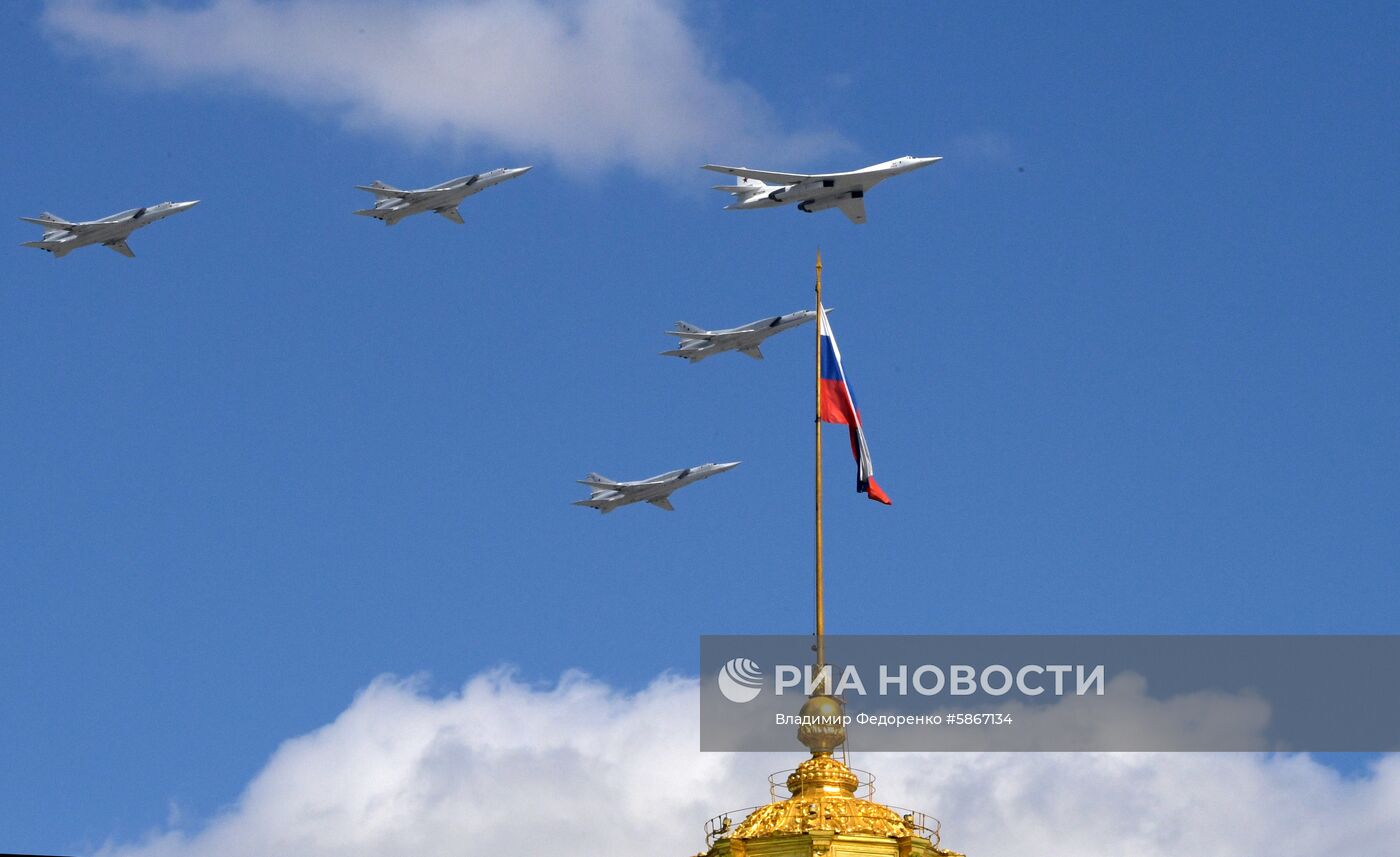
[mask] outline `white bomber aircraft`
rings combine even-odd
[[[370,185],[354,187],[375,194],[376,200],[373,208],[354,211],[355,214],[375,218],[391,226],[406,217],[431,210],[458,224],[464,223],[457,207],[465,198],[487,188],[522,175],[529,171],[532,166],[515,168],[500,168],[476,175],[459,177],[427,188],[412,190],[399,189],[377,180]]]
[[[572,504],[598,509],[603,513],[607,513],[621,506],[639,502],[646,502],[667,511],[675,511],[669,500],[669,495],[677,489],[734,468],[741,462],[736,461],[720,464],[710,463],[665,473],[643,480],[628,482],[617,482],[591,472],[579,483],[592,488],[589,499],[576,501]]]
[[[816,318],[816,310],[804,310],[776,317],[760,319],[740,327],[712,331],[702,329],[683,321],[675,322],[676,330],[665,331],[666,334],[681,338],[677,349],[660,352],[663,356],[683,357],[693,363],[711,355],[727,351],[736,350],[754,359],[764,359],[759,345],[770,336],[801,325]]]
[[[37,218],[21,217],[20,220],[44,227],[45,232],[39,241],[24,242],[22,246],[39,248],[60,258],[75,249],[99,243],[129,258],[135,255],[126,240],[133,231],[177,213],[187,210],[197,204],[198,200],[181,202],[164,202],[151,206],[128,210],[93,221],[69,222],[48,212],[41,213]]]
[[[718,185],[713,188],[730,193],[736,198],[725,210],[747,210],[774,207],[796,202],[799,210],[810,213],[835,207],[840,209],[853,223],[862,224],[866,222],[864,194],[882,180],[918,169],[941,160],[941,156],[925,157],[906,156],[849,172],[822,174],[805,174],[778,172],[718,165],[704,165],[704,169],[738,176],[736,185]]]

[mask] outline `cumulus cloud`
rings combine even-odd
[[[625,854],[687,856],[703,849],[702,822],[718,812],[767,801],[766,772],[796,764],[801,754],[705,754],[698,749],[698,686],[696,680],[665,676],[638,693],[624,693],[579,674],[566,675],[555,687],[530,686],[499,672],[476,677],[457,693],[434,698],[413,681],[376,680],[332,723],[282,745],[229,811],[199,827],[168,827],[134,843],[111,842],[99,852],[106,857],[335,857],[567,852],[578,857],[614,857]],[[866,754],[857,761],[878,773],[880,800],[927,810],[944,819],[944,845],[978,856],[1037,854],[1043,857],[1214,855],[1285,853],[1383,854],[1400,841],[1400,756],[1384,756],[1365,777],[1347,779],[1305,755],[1187,754]]]
[[[291,104],[335,111],[351,126],[384,130],[411,139],[491,146],[523,157],[547,156],[568,169],[581,170],[624,164],[654,175],[695,167],[709,157],[801,158],[833,147],[835,134],[785,131],[774,109],[750,86],[722,74],[687,24],[679,0],[351,0],[217,0],[192,8],[150,3],[116,5],[106,0],[54,0],[44,10],[47,32],[68,47],[121,63],[124,75],[140,69],[151,80],[175,85],[202,80],[233,84],[277,97]]]

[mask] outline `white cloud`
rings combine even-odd
[[[473,679],[460,693],[434,699],[413,683],[382,679],[372,683],[334,723],[282,745],[229,811],[198,830],[164,829],[137,843],[109,843],[101,852],[108,857],[347,857],[567,852],[578,857],[629,855],[692,855],[704,848],[701,824],[715,813],[767,800],[766,773],[800,761],[800,755],[708,754],[698,753],[697,682],[664,676],[639,693],[626,694],[574,673],[552,688],[529,687],[500,672]],[[977,857],[1034,854],[1044,857],[1144,857],[1322,853],[1379,855],[1392,852],[1400,833],[1400,755],[1384,756],[1367,777],[1348,779],[1307,757],[1230,754],[909,754],[868,754],[857,761],[877,772],[881,800],[926,810],[944,819],[944,844]]]
[[[750,86],[722,75],[686,23],[678,0],[479,0],[475,2],[440,0],[219,0],[191,9],[156,4],[116,5],[106,0],[53,0],[43,16],[50,35],[65,46],[113,60],[126,76],[140,71],[147,80],[176,86],[194,81],[229,83],[274,96],[294,105],[336,111],[353,127],[387,130],[413,140],[493,146],[522,161],[541,154],[574,171],[631,163],[653,176],[695,167],[710,157],[799,159],[837,144],[834,134],[785,132],[774,109]]]

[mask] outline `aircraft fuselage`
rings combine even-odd
[[[867,167],[837,176],[816,178],[791,184],[766,184],[744,199],[736,201],[730,208],[741,209],[767,208],[796,203],[803,211],[815,211],[831,207],[822,203],[853,198],[863,198],[864,193],[886,179],[913,171],[936,161],[940,158],[920,158],[908,156]]]
[[[756,320],[740,327],[713,331],[667,331],[681,337],[676,350],[661,353],[667,356],[677,356],[696,362],[714,354],[737,350],[755,357],[761,357],[757,349],[767,338],[814,320],[816,316],[816,310],[803,310],[783,315]]]
[[[436,212],[460,224],[461,220],[456,208],[465,198],[493,186],[528,172],[532,167],[515,168],[501,168],[470,176],[463,176],[422,189],[406,190],[379,185],[360,187],[376,194],[377,199],[373,207],[355,213],[375,218],[391,226],[406,217],[425,212]]]
[[[39,218],[20,218],[28,222],[43,226],[46,230],[40,241],[26,242],[24,246],[36,247],[61,257],[75,249],[96,244],[113,246],[125,255],[129,253],[123,242],[132,232],[177,213],[187,210],[197,204],[198,200],[182,202],[163,202],[153,206],[131,209],[93,221],[69,222],[47,215]]]
[[[741,462],[709,463],[690,468],[670,471],[647,479],[633,482],[612,482],[589,479],[579,481],[593,489],[593,494],[586,500],[576,501],[574,505],[582,505],[608,512],[620,507],[640,502],[647,502],[668,506],[667,498],[678,489],[734,468]]]
[[[848,219],[857,224],[866,223],[864,197],[867,191],[886,179],[909,172],[939,161],[942,157],[902,157],[849,172],[814,174],[792,173],[713,164],[705,165],[704,169],[736,176],[737,182],[733,185],[718,185],[713,188],[731,194],[735,200],[725,208],[729,210],[750,210],[771,208],[794,203],[804,212],[814,212],[838,207]]]

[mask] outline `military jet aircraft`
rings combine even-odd
[[[816,310],[804,310],[776,317],[760,319],[740,327],[712,331],[702,329],[681,320],[675,323],[676,330],[665,331],[666,334],[681,338],[677,349],[660,352],[664,356],[682,357],[693,363],[712,355],[727,351],[736,350],[754,359],[764,359],[759,345],[770,336],[801,325],[816,318]]]
[[[48,212],[41,213],[37,218],[20,217],[20,220],[45,227],[45,231],[39,241],[24,242],[22,246],[39,248],[59,258],[80,247],[100,244],[128,257],[135,257],[126,240],[133,231],[177,213],[187,210],[200,202],[195,200],[183,202],[163,202],[157,205],[124,211],[98,220],[82,222],[69,222]]]
[[[375,218],[391,226],[406,217],[428,211],[434,212],[458,224],[464,223],[457,206],[467,197],[487,188],[522,175],[530,170],[531,166],[515,168],[500,168],[476,175],[459,177],[424,189],[410,190],[399,189],[378,181],[366,186],[354,187],[375,194],[376,200],[373,208],[354,211],[355,214]]]
[[[941,160],[940,156],[928,157],[905,156],[850,172],[823,174],[797,174],[718,165],[704,165],[704,169],[738,176],[736,185],[718,185],[713,188],[733,194],[734,200],[725,210],[746,210],[774,207],[796,202],[799,210],[809,213],[837,207],[855,224],[866,223],[864,196],[867,191],[883,180],[915,170]]]
[[[629,482],[617,482],[595,473],[590,473],[578,483],[591,487],[592,493],[588,499],[577,501],[572,504],[598,509],[605,514],[621,506],[639,502],[646,502],[668,511],[675,511],[668,497],[675,490],[738,466],[739,461],[719,464],[710,463],[665,473],[644,480]]]

